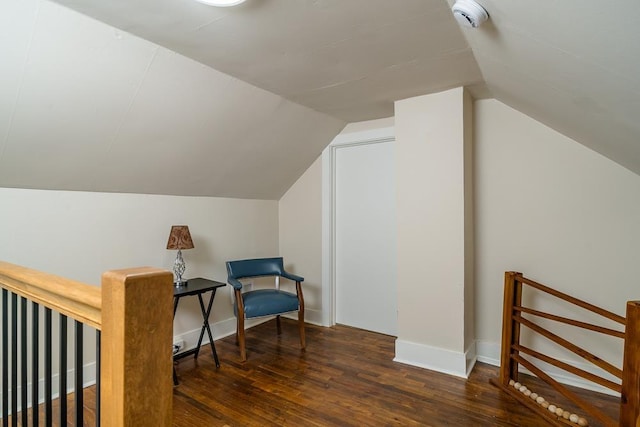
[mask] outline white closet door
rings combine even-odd
[[[336,150],[335,159],[335,256],[336,322],[342,324],[391,335],[397,335],[397,298],[396,273],[397,267],[396,220],[395,149],[395,143],[391,141],[341,147]]]

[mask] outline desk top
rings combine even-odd
[[[226,286],[226,283],[223,283],[203,278],[195,278],[187,280],[187,284],[179,287],[174,286],[174,297],[179,297],[200,294],[209,291],[217,289],[217,288]]]

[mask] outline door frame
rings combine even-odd
[[[335,266],[335,205],[336,182],[335,175],[335,162],[337,151],[342,148],[371,144],[395,141],[395,128],[391,126],[342,134],[338,135],[322,152],[322,289],[322,326],[334,326],[336,322],[336,304],[335,297],[336,293]]]

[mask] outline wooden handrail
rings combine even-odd
[[[622,370],[601,359],[592,353],[572,343],[567,340],[532,322],[523,318],[519,314],[512,316],[514,320],[543,336],[562,347],[570,351],[618,378],[622,380]]]
[[[101,425],[107,427],[172,426],[172,334],[173,273],[165,270],[148,267],[109,271],[103,274],[101,288],[24,267],[0,261],[0,287],[97,329],[101,331],[100,352],[101,368],[100,377]]]
[[[577,320],[563,317],[525,307],[513,307],[514,311],[530,314],[539,317],[544,318],[569,325],[589,330],[618,338],[624,339],[625,335],[624,331],[619,331],[584,322],[578,321]]]
[[[0,283],[1,287],[46,307],[50,308],[78,321],[91,326],[99,330],[101,326],[102,297],[100,287],[93,286],[10,263],[0,261]]]
[[[519,365],[523,367],[557,390],[561,394],[606,426],[640,427],[640,301],[627,301],[626,318],[523,277],[522,273],[507,271],[505,275],[502,345],[500,373],[498,380],[491,382],[536,412],[553,425],[574,425],[562,417],[552,415],[541,406],[533,403],[508,384],[517,384]],[[557,335],[526,318],[522,315],[534,316],[624,339],[624,357],[622,369],[616,367],[584,349]],[[581,399],[522,355],[542,361],[620,393],[620,415],[617,423],[604,414],[598,409]],[[624,332],[540,311],[522,305],[523,284],[600,315],[607,319],[624,325]],[[520,327],[525,327],[546,338],[558,345],[582,357],[587,361],[621,380],[619,385],[612,381],[575,367],[520,344]]]
[[[102,337],[102,359],[101,382],[103,390],[101,425],[107,427],[172,426],[172,393],[173,387],[172,366],[173,362],[172,353],[173,320],[172,315],[173,293],[173,273],[165,270],[144,267],[133,269],[109,271],[102,275],[103,320]]]
[[[583,378],[607,388],[613,391],[620,393],[622,389],[621,385],[597,375],[578,368],[572,365],[563,362],[539,352],[524,346],[513,343],[512,348],[520,353],[526,354],[563,370],[572,374]]]
[[[620,324],[625,325],[626,323],[625,317],[616,314],[584,301],[561,292],[520,275],[518,278],[519,281],[539,290],[549,294],[587,310],[593,312]]]
[[[589,405],[586,401],[551,377],[539,368],[524,358],[515,353],[512,357],[520,364],[546,383],[553,387],[555,390],[591,415],[599,420],[604,425],[608,427],[612,427],[616,425],[615,421],[610,418],[599,409],[593,405]]]

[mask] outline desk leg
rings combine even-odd
[[[209,317],[216,292],[215,287],[212,291],[209,301],[208,306],[206,310],[204,304],[201,294],[198,294],[198,297],[203,317],[203,324],[199,338],[194,357],[197,358],[205,330],[207,331],[213,356],[215,361],[216,367],[220,368],[220,365],[213,338],[209,323]]]
[[[179,297],[174,297],[174,304],[173,313],[173,317],[175,320],[175,316],[179,300]]]

